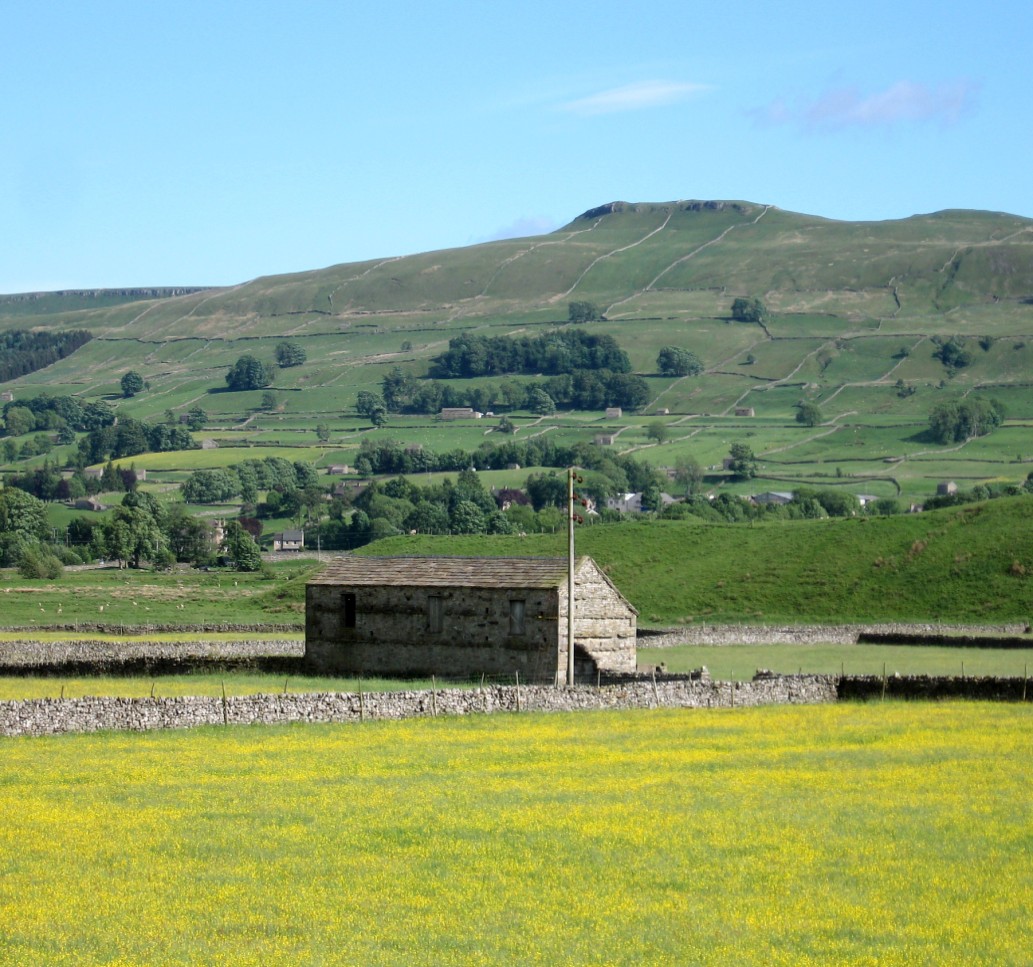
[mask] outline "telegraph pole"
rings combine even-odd
[[[581,484],[583,480],[572,466],[568,471],[568,569],[567,628],[567,665],[566,684],[572,687],[574,683],[574,614],[575,600],[574,596],[575,570],[574,525],[583,519],[575,512],[575,500],[577,496],[574,490],[575,481]]]

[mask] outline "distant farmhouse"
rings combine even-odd
[[[761,505],[785,505],[791,503],[794,498],[794,493],[787,491],[771,491],[757,494],[749,498],[754,504]]]
[[[306,586],[306,663],[316,672],[468,678],[483,675],[512,679],[518,673],[522,681],[563,681],[567,665],[567,563],[565,559],[446,557],[433,558],[348,556],[339,558]],[[636,669],[636,611],[590,557],[580,557],[575,566],[574,654],[576,679],[594,681],[598,672],[629,673]]]
[[[273,552],[288,551],[300,551],[304,549],[304,530],[286,530],[281,533],[275,534],[273,540]]]
[[[438,417],[441,420],[471,419],[478,418],[482,418],[483,414],[474,410],[472,407],[445,407],[440,410]]]

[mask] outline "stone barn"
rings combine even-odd
[[[567,560],[560,558],[384,557],[340,557],[306,585],[306,663],[315,672],[375,675],[512,678],[518,672],[522,681],[565,681],[567,662]],[[575,674],[578,679],[595,681],[597,673],[624,673],[636,670],[636,611],[590,557],[580,557],[575,564]]]

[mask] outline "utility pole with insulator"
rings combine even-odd
[[[576,503],[585,507],[586,503],[574,490],[574,483],[583,483],[583,479],[572,466],[568,471],[568,586],[567,613],[567,669],[566,682],[569,687],[574,685],[574,611],[575,599],[574,594],[575,572],[574,528],[575,523],[583,523],[583,518],[575,510]]]

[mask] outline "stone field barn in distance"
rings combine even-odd
[[[567,661],[567,561],[559,558],[385,557],[348,556],[337,559],[308,584],[306,599],[306,662],[313,671],[370,675],[442,676],[462,679],[482,675],[511,678],[518,672],[522,681],[565,681]],[[578,679],[594,681],[597,673],[624,673],[636,670],[636,611],[590,557],[580,557],[575,565],[575,674]]]

